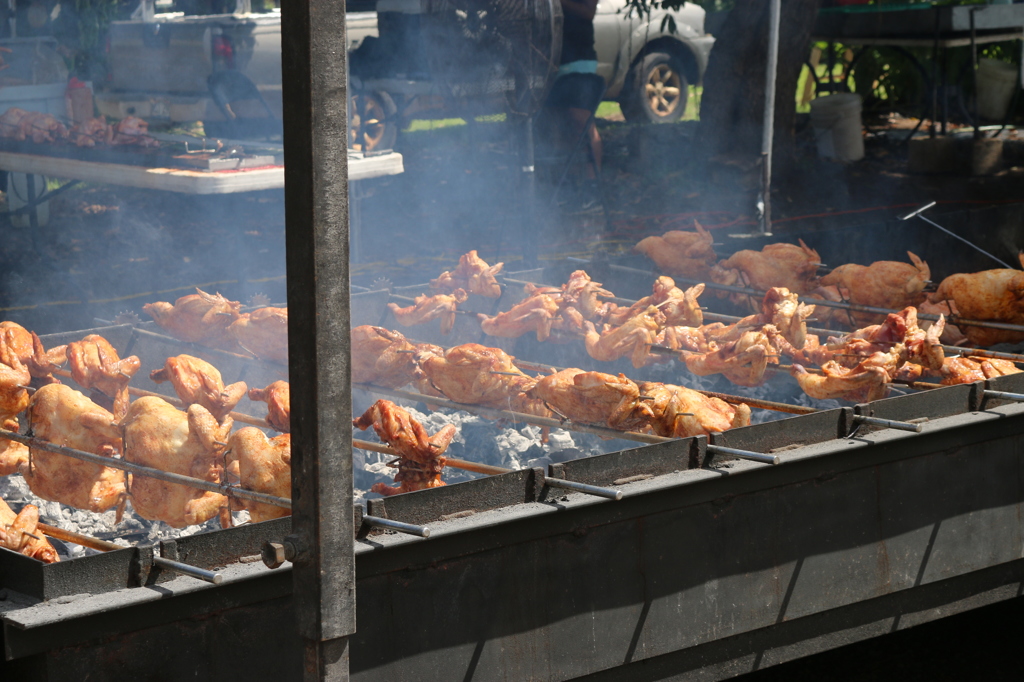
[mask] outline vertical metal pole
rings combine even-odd
[[[769,40],[768,45],[762,151],[762,206],[760,228],[762,234],[771,234],[771,175],[774,127],[774,117],[780,24],[781,0],[770,0]]]
[[[524,195],[525,209],[522,214],[526,221],[523,232],[524,236],[523,252],[524,264],[527,269],[537,267],[538,260],[540,229],[538,223],[538,214],[536,203],[535,141],[534,136],[534,117],[530,115],[522,122],[523,130],[522,140],[523,148],[520,152],[522,177],[522,184]]]
[[[355,586],[353,526],[349,324],[349,233],[348,210],[346,29],[344,0],[290,0],[282,7],[282,59],[284,112],[287,288],[289,315],[289,376],[292,388],[292,541],[298,551],[293,561],[294,601],[299,633],[305,642],[304,680],[348,680],[348,636],[355,631]]]
[[[969,9],[970,24],[971,62],[972,84],[974,91],[973,112],[974,124],[973,139],[977,140],[982,138],[981,124],[979,111],[978,72],[978,60],[977,41],[975,22],[975,11],[981,8],[973,8]]]

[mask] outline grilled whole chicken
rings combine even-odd
[[[29,416],[33,435],[47,442],[103,456],[111,457],[120,451],[122,443],[120,429],[112,414],[79,392],[63,384],[49,384],[38,389],[32,397]],[[32,491],[37,496],[87,511],[102,512],[124,500],[126,475],[120,470],[51,453],[31,447],[31,465],[23,468],[22,472]]]
[[[400,307],[395,303],[389,303],[388,307],[398,323],[404,326],[410,326],[422,324],[440,318],[440,329],[442,334],[448,334],[454,326],[457,305],[468,300],[468,295],[464,289],[456,289],[450,294],[440,294],[428,297],[424,295],[417,296],[413,305],[406,307]]]
[[[770,342],[767,334],[760,331],[749,331],[742,334],[736,341],[732,341],[705,353],[694,354],[683,352],[682,358],[689,370],[700,377],[720,373],[737,385],[746,386],[757,386],[763,383],[768,363],[777,364],[776,351]]]
[[[227,440],[233,424],[229,417],[221,423],[205,408],[197,404],[191,405],[186,414],[160,398],[147,396],[132,402],[124,421],[124,460],[219,484],[224,474],[222,463]],[[220,513],[224,527],[231,525],[226,496],[218,493],[196,489],[143,476],[132,476],[129,493],[135,512],[146,519],[162,521],[175,528],[203,523]]]
[[[790,371],[806,394],[817,399],[843,399],[855,402],[867,402],[883,398],[887,391],[889,376],[884,369],[874,366],[851,369],[830,361],[821,366],[822,374],[809,373],[803,366],[795,363]]]
[[[596,372],[587,372],[580,369],[568,368],[541,379],[527,392],[529,396],[542,400],[561,416],[578,423],[604,425],[617,430],[635,430],[645,427],[654,416],[650,407],[640,399],[640,390],[636,384],[621,374],[617,376]]]
[[[78,341],[68,344],[66,351],[74,381],[83,388],[100,393],[113,401],[113,414],[118,420],[124,416],[129,402],[128,385],[133,375],[139,370],[141,363],[137,355],[121,359],[112,345],[102,336],[91,334]]]
[[[742,250],[712,267],[710,279],[717,284],[752,288],[763,291],[773,287],[783,287],[799,295],[803,295],[817,286],[817,272],[820,262],[819,254],[800,240],[799,246],[786,243],[767,244],[761,251]],[[756,305],[746,294],[724,294],[720,297],[728,296],[737,305]]]
[[[437,278],[430,282],[431,287],[438,290],[449,292],[453,292],[457,289],[463,289],[470,294],[478,295],[489,298],[499,298],[501,294],[501,286],[494,277],[503,269],[503,263],[498,263],[493,266],[489,265],[479,257],[476,250],[472,250],[460,257],[459,264],[452,272],[445,271]]]
[[[947,322],[940,337],[941,342],[948,345],[961,345],[967,342],[967,337],[959,328],[949,322],[950,318],[960,313],[953,301],[948,300],[937,303],[926,301],[916,306],[919,313],[944,316]],[[922,329],[928,330],[934,322],[922,319],[919,323]]]
[[[133,116],[127,116],[112,126],[111,145],[135,145],[145,147],[159,147],[159,142],[148,135],[148,123],[143,119]]]
[[[803,348],[806,342],[806,319],[816,311],[816,306],[800,303],[797,295],[782,287],[773,287],[768,289],[762,303],[762,310],[757,321],[763,324],[771,324],[788,341],[796,348]]]
[[[526,392],[535,385],[537,380],[526,375],[514,365],[514,359],[502,350],[477,344],[465,344],[448,349],[442,356],[431,350],[418,351],[414,357],[428,379],[444,396],[456,402],[485,406],[540,416],[550,416],[550,412],[541,401],[530,397]]]
[[[698,327],[703,323],[703,315],[698,299],[705,288],[705,284],[698,284],[686,290],[679,289],[670,277],[663,276],[654,281],[652,294],[641,299],[628,308],[618,308],[608,314],[604,321],[615,326],[625,324],[629,319],[646,311],[649,306],[655,306],[665,317],[664,325]]]
[[[69,134],[72,142],[76,145],[82,147],[94,147],[98,145],[107,145],[111,144],[113,137],[113,130],[101,116],[94,118],[90,118],[77,124],[71,129]]]
[[[380,483],[372,485],[371,490],[385,496],[445,485],[440,476],[447,459],[443,455],[457,432],[456,427],[450,423],[432,436],[428,436],[422,425],[405,410],[389,401],[381,399],[376,402],[361,416],[353,421],[353,426],[362,430],[372,427],[382,441],[394,449],[399,456],[398,469],[395,480],[400,486],[394,487]]]
[[[1022,372],[1012,361],[997,359],[961,357],[946,358],[941,369],[942,385],[953,385],[974,382]]]
[[[29,406],[31,396],[26,388],[31,380],[31,375],[28,368],[21,361],[17,353],[5,344],[0,343],[0,420],[7,420],[15,417]]]
[[[399,388],[411,382],[417,366],[413,358],[414,346],[399,332],[375,326],[363,325],[351,329],[352,382],[357,383],[369,383],[388,388]]]
[[[229,326],[228,332],[242,349],[261,359],[284,364],[288,363],[288,308],[264,307],[242,315]]]
[[[66,351],[66,346],[59,346],[46,350],[38,336],[34,333],[11,321],[2,321],[0,325],[0,342],[8,346],[29,370],[33,378],[41,380],[45,383],[53,383],[57,381],[52,375],[53,371],[67,362]]]
[[[955,274],[945,278],[940,284],[936,292],[928,296],[931,302],[953,301],[961,316],[970,320],[986,320],[1019,324],[1024,324],[1024,272],[1013,269],[994,269],[970,274]],[[989,346],[999,343],[1014,343],[1024,340],[1024,333],[964,325],[961,329],[971,344],[978,346]],[[1024,266],[1024,254],[1019,257]]]
[[[28,447],[21,443],[0,438],[0,476],[5,476],[19,472],[28,465],[29,457]],[[3,429],[10,431],[17,432],[19,428],[19,424],[16,418],[7,418],[0,425]]]
[[[559,293],[539,290],[513,306],[510,310],[498,314],[492,317],[479,313],[481,329],[490,336],[509,338],[516,338],[530,332],[535,332],[538,341],[546,341],[550,335],[553,323],[561,307],[561,298]]]
[[[628,319],[623,325],[613,328],[606,326],[600,334],[589,319],[584,324],[586,330],[585,343],[588,354],[597,361],[613,361],[626,355],[630,356],[633,366],[639,368],[646,364],[650,349],[665,318],[656,306],[648,306],[646,310]]]
[[[282,433],[290,433],[290,384],[285,381],[276,381],[263,389],[255,388],[249,389],[248,396],[250,400],[255,401],[266,402],[268,406],[268,413],[266,419],[272,428]]]
[[[37,507],[31,504],[25,505],[19,513],[15,514],[3,499],[0,499],[0,546],[38,560],[44,563],[54,563],[59,561],[59,556],[53,547],[37,529],[39,518],[39,512]]]
[[[676,275],[699,279],[706,278],[717,259],[713,246],[713,239],[710,233],[695,221],[696,232],[670,231],[660,236],[647,237],[634,246],[634,251],[645,255],[653,261],[662,272],[671,275]]]
[[[820,284],[824,286],[837,286],[843,292],[847,293],[846,300],[855,304],[900,310],[908,306],[915,306],[926,300],[924,289],[931,276],[929,266],[913,253],[907,251],[912,264],[893,261],[877,261],[868,266],[849,264],[839,266],[820,279]],[[851,311],[850,314],[855,324],[864,325],[879,322],[883,316],[875,313]]]
[[[156,383],[171,382],[176,394],[186,406],[197,404],[207,409],[216,419],[221,420],[233,410],[237,404],[246,394],[248,388],[244,381],[225,386],[220,373],[214,366],[199,358],[184,354],[167,358],[164,367],[150,372],[150,379]]]
[[[38,144],[67,139],[68,129],[56,118],[50,114],[26,111],[13,108],[8,110],[0,120],[0,135],[17,140],[29,140]]]
[[[583,318],[595,322],[603,321],[611,311],[616,308],[615,304],[601,301],[600,298],[614,297],[613,293],[602,288],[602,283],[594,282],[584,270],[577,270],[572,273],[566,283],[562,285],[560,293],[560,304],[562,308],[571,307],[580,313]]]
[[[665,437],[681,438],[698,435],[704,435],[750,424],[750,407],[744,404],[732,405],[718,398],[711,397],[684,387],[654,382],[639,382],[640,393],[652,399],[648,403],[653,413],[651,427],[655,434]]]
[[[195,293],[177,299],[173,305],[167,302],[155,302],[143,306],[143,310],[153,318],[157,324],[171,335],[181,340],[234,351],[237,345],[228,330],[232,323],[240,317],[241,304],[236,301],[230,301],[219,294],[210,294],[197,288]]]
[[[225,455],[228,473],[238,480],[242,488],[285,498],[291,498],[291,468],[290,435],[286,433],[269,439],[259,428],[245,427],[233,433],[229,439]],[[270,504],[248,500],[232,500],[231,505],[240,505],[249,511],[251,522],[259,522],[291,515],[291,510]]]

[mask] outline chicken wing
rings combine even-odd
[[[417,296],[413,305],[403,308],[394,303],[389,303],[388,307],[398,323],[404,326],[410,326],[422,324],[440,318],[441,322],[440,329],[442,334],[448,334],[454,326],[457,305],[466,301],[469,297],[464,289],[455,289],[451,295],[441,294],[428,297],[424,295]]]
[[[122,444],[120,429],[112,414],[95,403],[81,393],[64,384],[49,384],[38,389],[33,396],[29,410],[30,426],[35,437],[54,444],[111,458],[120,451]],[[103,512],[122,501],[125,491],[125,474],[120,470],[51,453],[32,447],[30,466],[23,468],[23,474],[33,493],[42,498],[91,512]]]
[[[46,350],[38,336],[13,322],[3,320],[0,324],[0,342],[5,344],[18,355],[21,361],[29,370],[34,379],[38,379],[45,383],[53,383],[57,381],[51,373],[67,362],[66,351],[66,346],[59,346]]]
[[[945,278],[940,284],[936,292],[928,297],[931,302],[953,301],[963,318],[971,320],[986,320],[1018,324],[1024,324],[1024,272],[1012,269],[995,269],[971,274],[955,274]],[[971,344],[985,347],[1000,343],[1015,343],[1024,340],[1024,333],[1012,331],[963,325],[962,330]],[[1020,258],[1024,266],[1024,253]]]
[[[613,304],[599,299],[613,297],[613,293],[602,288],[602,283],[594,282],[584,270],[577,270],[572,273],[566,283],[561,286],[559,303],[563,308],[571,307],[580,313],[584,319],[596,322],[603,321],[611,311],[617,307]]]
[[[179,298],[173,305],[167,302],[156,302],[144,305],[143,310],[153,317],[156,323],[171,335],[181,340],[229,350],[237,350],[237,345],[228,330],[232,323],[240,317],[241,304],[236,301],[230,301],[219,294],[209,294],[197,288],[196,293]]]
[[[463,289],[470,294],[478,295],[489,298],[499,298],[501,294],[501,286],[494,277],[503,269],[503,263],[498,263],[493,266],[489,265],[479,257],[476,250],[472,250],[460,257],[459,264],[452,272],[445,271],[438,278],[429,282],[432,288],[453,293],[457,289]]]
[[[286,433],[270,439],[256,427],[244,427],[230,436],[225,453],[228,473],[238,480],[243,489],[291,499],[291,475],[290,435]],[[270,504],[248,500],[231,500],[234,506],[241,502],[241,506],[249,511],[251,522],[259,522],[291,515],[291,510]]]
[[[59,557],[56,551],[37,528],[39,520],[39,512],[37,507],[30,504],[23,507],[16,515],[3,499],[0,499],[0,546],[38,560],[44,563],[54,563],[59,561]]]
[[[607,326],[599,333],[592,322],[585,321],[585,343],[588,354],[597,361],[613,361],[629,354],[633,366],[637,368],[642,367],[646,364],[650,349],[660,328],[664,322],[664,315],[654,306],[648,306],[646,310],[628,319],[623,325],[613,328]]]
[[[217,420],[221,420],[233,410],[237,404],[246,394],[248,388],[244,381],[225,386],[220,373],[214,366],[199,358],[184,354],[167,358],[164,367],[150,372],[150,379],[156,383],[171,382],[176,394],[186,406],[197,404],[207,409]]]
[[[288,364],[288,308],[264,307],[241,315],[228,327],[228,333],[242,349],[261,359],[284,364]]]
[[[717,258],[713,248],[713,236],[699,224],[695,222],[696,232],[670,231],[660,236],[647,237],[634,246],[634,251],[645,255],[653,261],[661,272],[671,275],[677,275],[697,279],[707,278]]]
[[[750,407],[744,404],[732,405],[718,398],[711,397],[684,387],[654,382],[642,382],[638,384],[641,393],[651,399],[648,403],[653,413],[651,424],[652,429],[656,434],[664,437],[681,438],[699,435],[704,435],[750,424]]]
[[[223,455],[233,423],[229,417],[221,423],[205,408],[197,404],[191,405],[186,414],[160,398],[148,396],[133,401],[124,422],[124,460],[215,483],[221,483],[223,476]],[[129,495],[136,513],[146,519],[162,521],[175,528],[203,523],[220,513],[223,525],[229,517],[227,499],[224,495],[142,476],[134,475],[131,480]]]
[[[280,432],[285,433],[290,433],[290,384],[285,381],[275,381],[264,389],[254,388],[248,390],[249,400],[266,402],[268,406],[268,413],[266,418],[271,427]]]
[[[967,337],[957,326],[950,323],[949,318],[959,315],[959,311],[954,302],[950,300],[933,303],[927,300],[917,305],[918,312],[933,315],[944,315],[946,322],[940,338],[941,342],[948,345],[962,345],[968,341]],[[921,320],[919,323],[922,329],[926,330],[934,323],[929,320]]]
[[[644,428],[654,416],[652,410],[640,397],[639,386],[621,374],[617,376],[596,372],[587,372],[580,369],[568,368],[541,379],[526,393],[531,397],[542,400],[563,417],[582,424],[604,425],[617,430],[634,430]]]
[[[849,264],[839,266],[820,279],[820,284],[824,286],[836,286],[848,292],[848,300],[855,304],[900,310],[908,306],[915,306],[925,300],[924,290],[931,277],[928,265],[913,253],[907,251],[912,264],[893,261],[877,261],[868,266]],[[875,313],[850,311],[854,324],[865,325],[880,322],[883,316]]]
[[[128,385],[133,375],[139,370],[141,363],[137,355],[121,359],[112,345],[102,336],[91,334],[78,341],[68,344],[66,353],[69,360],[73,380],[82,388],[92,391],[97,391],[113,401],[112,411],[116,419],[121,419],[126,412],[129,400]]]

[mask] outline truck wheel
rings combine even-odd
[[[679,120],[685,112],[688,95],[688,86],[682,63],[673,55],[661,52],[654,52],[648,54],[631,68],[626,80],[627,88],[620,103],[623,114],[627,120],[638,122],[673,122]]]
[[[396,113],[397,108],[390,96],[384,92],[358,92],[352,95],[350,102],[349,131],[349,147],[356,150],[366,151],[393,149],[397,136],[398,129]]]

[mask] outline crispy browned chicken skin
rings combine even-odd
[[[25,505],[19,513],[15,514],[3,499],[0,499],[0,546],[46,563],[54,563],[59,561],[59,557],[56,551],[38,530],[39,512],[37,507],[31,504]]]
[[[680,289],[670,277],[662,276],[654,282],[651,295],[643,298],[627,308],[621,307],[610,312],[604,319],[607,323],[615,326],[625,324],[629,319],[646,311],[649,306],[655,306],[664,316],[663,326],[680,326],[699,327],[703,322],[703,314],[698,298],[705,289],[705,284],[699,284],[684,290]]]
[[[925,299],[924,289],[931,276],[929,266],[913,253],[908,251],[911,264],[893,261],[877,261],[868,266],[849,264],[839,266],[820,279],[820,284],[824,286],[838,286],[841,292],[846,294],[845,299],[855,304],[899,310],[922,303]],[[852,311],[850,314],[855,324],[862,325],[880,322],[884,315]]]
[[[851,368],[844,367],[833,361],[829,361],[822,366],[822,374],[809,373],[803,366],[795,363],[790,371],[806,394],[817,399],[843,399],[855,402],[867,402],[883,398],[887,391],[888,374],[884,369],[874,366]]]
[[[288,363],[288,308],[264,307],[242,315],[229,326],[228,332],[242,349],[261,359],[284,364]]]
[[[280,432],[285,433],[290,433],[290,384],[285,381],[275,381],[264,389],[254,388],[248,390],[249,400],[266,402],[268,406],[268,413],[266,418],[271,427]]]
[[[587,372],[581,369],[568,368],[541,379],[527,394],[544,401],[556,412],[566,418],[578,423],[603,425],[619,430],[635,430],[645,427],[653,417],[652,409],[640,398],[640,390],[636,384],[621,374],[617,376],[596,372]]]
[[[246,394],[247,386],[243,381],[225,386],[220,373],[213,365],[199,358],[185,354],[167,358],[164,367],[150,372],[150,379],[157,383],[170,381],[177,395],[186,406],[197,404],[202,405],[219,421],[229,414]]]
[[[120,451],[122,443],[120,428],[113,415],[79,392],[64,384],[49,384],[38,389],[33,396],[29,413],[33,436],[51,443],[103,456],[111,457]],[[31,447],[31,465],[23,469],[23,474],[33,493],[42,498],[91,512],[103,512],[122,501],[125,491],[125,474],[120,470],[51,453]]]
[[[614,328],[606,325],[600,333],[589,319],[584,324],[586,331],[584,339],[588,354],[597,361],[613,361],[624,356],[629,356],[634,367],[642,367],[646,363],[651,347],[664,320],[664,315],[654,306],[648,306],[646,310],[630,318],[622,325]]]
[[[538,341],[544,341],[548,339],[555,321],[561,308],[561,295],[556,291],[544,290],[537,290],[516,304],[509,310],[491,317],[483,314],[479,314],[481,329],[490,336],[509,338],[515,338],[531,332],[535,333]]]
[[[240,317],[241,304],[236,301],[230,301],[219,294],[210,294],[197,288],[196,293],[179,298],[173,305],[167,302],[155,302],[143,306],[143,310],[153,317],[157,324],[171,335],[181,340],[229,350],[237,350],[237,345],[228,329],[234,321]]]
[[[634,246],[634,251],[642,253],[655,262],[659,270],[670,275],[676,275],[699,279],[707,277],[717,258],[713,248],[713,236],[699,224],[695,222],[696,232],[670,231],[660,236],[647,237]]]
[[[750,424],[750,408],[746,405],[731,405],[718,398],[710,397],[685,387],[655,382],[640,382],[638,386],[641,393],[651,399],[648,403],[653,413],[651,424],[652,429],[658,436],[680,438],[698,435],[704,435]]]
[[[499,298],[501,294],[501,286],[494,277],[503,269],[503,263],[498,263],[493,266],[489,265],[479,257],[476,250],[472,250],[460,257],[459,265],[451,272],[445,271],[436,279],[430,282],[432,288],[448,292],[453,292],[457,289],[463,289],[468,293],[490,298]]]
[[[270,439],[256,427],[244,427],[230,436],[225,454],[229,474],[238,479],[242,488],[291,499],[291,468],[290,435],[286,433]],[[292,514],[289,509],[250,500],[232,500],[232,505],[246,509],[250,512],[250,521],[257,522],[279,518]]]
[[[52,375],[53,371],[67,362],[66,351],[66,346],[59,346],[46,350],[38,336],[15,323],[10,321],[2,321],[0,325],[0,342],[8,346],[28,369],[34,379],[40,379],[44,383],[53,383],[57,381]]]
[[[963,318],[971,320],[985,320],[1020,324],[1024,324],[1024,272],[1013,269],[996,269],[969,274],[953,274],[943,280],[935,293],[929,296],[929,300],[935,303],[952,299]],[[1014,343],[1024,340],[1024,334],[1019,332],[964,325],[961,329],[971,344],[984,347],[1000,343]],[[1024,266],[1024,254],[1020,258]]]
[[[93,334],[67,345],[67,354],[73,379],[81,387],[91,391],[97,391],[113,401],[113,414],[118,420],[124,416],[129,402],[128,385],[133,375],[139,370],[141,363],[137,356],[130,356],[121,360],[116,350],[104,337]]]
[[[466,291],[462,289],[456,289],[450,294],[441,294],[430,296],[421,295],[416,297],[414,304],[403,308],[394,303],[389,303],[388,307],[397,322],[404,326],[410,326],[422,324],[437,319],[441,319],[440,328],[442,334],[448,334],[454,326],[457,306],[469,299]]]
[[[803,295],[817,286],[817,270],[820,264],[819,254],[800,240],[799,245],[780,243],[766,245],[761,251],[742,250],[713,266],[710,275],[711,280],[718,284],[743,287],[764,291],[772,287],[783,287],[799,295]],[[748,304],[753,307],[761,302],[750,300],[746,294],[719,294],[728,297],[739,305]]]

